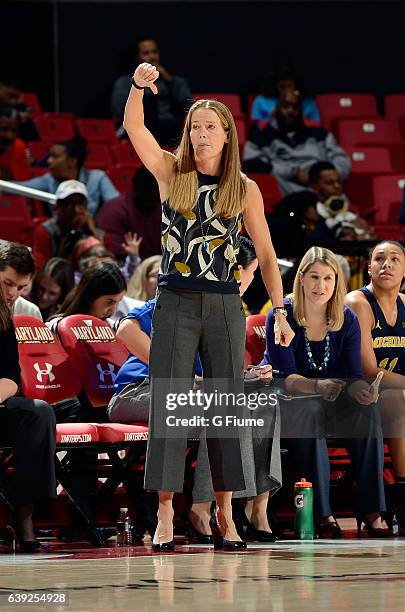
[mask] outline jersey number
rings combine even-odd
[[[385,369],[391,372],[393,371],[398,361],[398,357],[394,358],[393,359],[389,362],[389,361],[389,357],[384,359],[380,362],[378,367],[384,369]],[[389,363],[389,364],[388,366],[388,361]]]

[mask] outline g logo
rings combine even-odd
[[[303,494],[297,494],[294,499],[295,507],[298,509],[303,508],[304,504]]]

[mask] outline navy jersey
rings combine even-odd
[[[405,305],[399,295],[397,298],[397,319],[394,326],[389,325],[386,320],[384,314],[375,297],[369,289],[365,287],[360,289],[368,301],[372,309],[374,317],[374,323],[372,333],[373,348],[375,353],[378,367],[399,374],[405,375]]]

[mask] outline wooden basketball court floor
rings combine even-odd
[[[86,548],[82,545],[50,545],[46,553],[37,555],[0,554],[0,609],[22,609],[22,606],[8,604],[7,599],[10,593],[39,594],[52,590],[65,591],[69,598],[69,606],[34,606],[38,610],[135,610],[141,612],[160,609],[164,610],[213,612],[227,610],[252,612],[258,610],[277,612],[300,610],[331,611],[366,609],[370,611],[405,610],[405,538],[382,540],[362,538],[358,539],[347,533],[344,540],[318,540],[311,542],[287,540],[269,545],[251,544],[247,551],[239,553],[213,551],[212,547],[201,545],[188,546],[180,544],[176,553],[154,554],[149,545],[124,548]]]

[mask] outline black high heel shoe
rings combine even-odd
[[[174,540],[169,541],[171,542],[157,543],[152,543],[152,547],[153,551],[157,552],[168,551],[174,551],[175,549],[175,544]]]
[[[388,528],[378,527],[374,527],[371,525],[366,517],[356,516],[357,529],[357,533],[358,537],[361,537],[361,533],[363,524],[365,529],[367,532],[369,537],[378,538],[387,538],[393,536],[392,530]]]
[[[175,549],[175,543],[173,538],[172,536],[172,540],[167,542],[157,543],[152,542],[152,547],[153,551],[159,552],[164,551],[174,551]]]
[[[36,540],[21,540],[20,539],[18,548],[20,553],[30,554],[43,552],[43,546],[40,541]]]
[[[247,548],[247,544],[245,540],[238,541],[234,541],[225,539],[222,534],[220,530],[218,522],[215,514],[213,514],[210,519],[210,525],[214,547],[214,550],[221,550],[228,551],[243,550]]]
[[[241,528],[243,536],[249,541],[266,542],[276,542],[278,539],[276,535],[271,532],[263,530],[256,529],[253,525],[248,519],[244,511],[242,513],[241,519],[242,523]]]
[[[332,522],[328,522],[317,525],[316,530],[317,537],[321,539],[339,539],[343,537],[343,532],[336,520]]]
[[[186,530],[186,535],[190,544],[212,544],[213,540],[212,535],[202,533],[195,528],[190,519],[189,518],[189,523]]]

